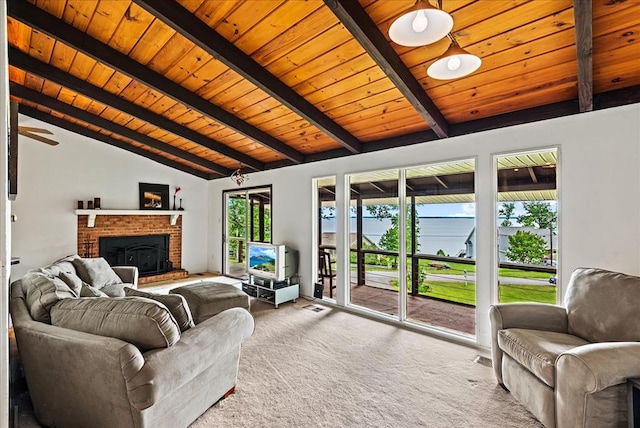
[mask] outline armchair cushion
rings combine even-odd
[[[564,352],[579,346],[588,344],[588,342],[576,336],[557,332],[513,328],[499,331],[498,336],[498,346],[506,353],[550,387],[555,387],[555,363],[558,356]]]
[[[637,320],[637,313],[640,306],[640,277],[600,269],[586,268],[578,268],[572,274],[565,299],[565,304],[568,316],[569,332],[592,342],[635,341],[640,341],[640,324]]]
[[[153,300],[136,297],[123,297],[121,298],[88,298],[66,299],[59,302],[51,309],[51,325],[103,336],[114,337],[130,343],[137,347],[142,351],[153,349],[170,347],[180,339],[180,331],[176,322],[166,307]]]
[[[72,261],[78,275],[81,279],[96,288],[101,289],[106,286],[114,284],[119,284],[123,282],[122,280],[115,272],[104,258],[100,257],[101,258],[77,258]]]

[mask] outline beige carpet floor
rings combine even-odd
[[[255,333],[243,345],[239,376],[235,394],[215,405],[192,424],[190,428],[221,427],[434,427],[543,427],[510,394],[498,386],[489,367],[475,362],[478,351],[421,334],[299,299],[296,304],[286,303],[275,309],[270,305],[252,300],[252,310],[256,323]],[[313,308],[323,308],[319,313]]]

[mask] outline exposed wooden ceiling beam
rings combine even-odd
[[[13,82],[10,82],[10,93],[14,96],[41,105],[99,128],[104,129],[153,148],[209,169],[223,176],[229,176],[232,172],[227,168],[223,167],[215,163],[170,145],[157,140],[113,122],[94,115],[83,110],[37,92]],[[71,122],[63,121],[66,124]]]
[[[55,117],[28,106],[20,105],[19,110],[20,113],[33,118],[69,131],[122,149],[159,163],[201,178],[207,179],[218,178],[216,173],[214,178],[212,175],[166,158],[164,156],[153,153],[139,147],[133,146],[124,142],[100,133],[66,121]]]
[[[56,39],[101,63],[122,73],[133,79],[138,81],[197,112],[218,122],[286,157],[296,163],[304,163],[304,154],[296,150],[261,130],[247,123],[216,105],[187,90],[178,84],[151,70],[127,56],[104,44],[25,1],[16,1],[8,2],[7,9],[8,15],[15,19]]]
[[[449,125],[445,118],[417,80],[403,62],[399,56],[357,0],[323,0],[327,5],[386,74],[404,96],[425,120],[438,137],[444,138],[449,136]]]
[[[576,49],[578,71],[577,69],[579,105],[581,112],[593,111],[593,78],[592,55],[593,38],[592,21],[592,0],[573,0],[574,9]]]
[[[293,111],[331,137],[353,153],[361,153],[362,143],[356,138],[336,123],[246,54],[178,3],[173,1],[140,0],[133,1],[180,34],[198,46]]]
[[[9,59],[11,65],[67,88],[73,91],[130,115],[150,124],[175,134],[179,136],[244,164],[255,170],[264,170],[264,163],[190,129],[113,94],[109,93],[48,64],[39,61],[13,47],[9,47]]]

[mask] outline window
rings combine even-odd
[[[528,152],[496,156],[497,192],[497,244],[498,298],[499,302],[526,302],[557,303],[557,298],[558,237],[557,216],[557,168],[558,158],[556,149],[542,151]]]

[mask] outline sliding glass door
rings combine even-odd
[[[407,300],[407,320],[475,336],[476,322],[475,251],[475,160],[469,159],[410,168],[406,170],[407,220],[407,261],[408,265]]]
[[[242,277],[246,275],[246,252],[247,242],[271,242],[271,186],[229,191],[224,192],[224,208],[223,267],[223,274],[234,277]]]
[[[353,174],[349,176],[350,207],[350,271],[349,304],[396,317],[400,320],[437,327],[469,335],[475,335],[476,303],[475,268],[475,160],[470,159],[401,169]]]
[[[350,279],[350,303],[355,305],[386,314],[398,316],[399,312],[398,288],[405,282],[399,276],[399,209],[398,186],[399,170],[391,170],[357,174],[349,176],[350,194]]]

